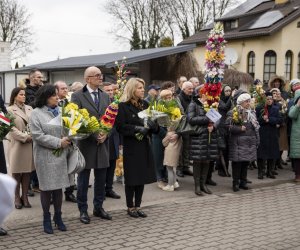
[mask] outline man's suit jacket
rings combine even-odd
[[[109,167],[109,145],[108,138],[104,143],[98,144],[97,141],[97,134],[93,134],[86,139],[78,141],[78,145],[81,151],[85,158],[86,162],[86,169],[90,169],[105,168]],[[75,103],[80,107],[78,108],[83,108],[87,109],[90,115],[94,116],[98,119],[103,115],[110,102],[109,96],[101,90],[99,88],[99,106],[97,107],[87,88],[86,84],[82,89],[72,94],[71,98],[71,102]]]

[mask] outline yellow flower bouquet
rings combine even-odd
[[[73,140],[81,140],[86,138],[100,129],[98,120],[95,116],[90,116],[88,111],[85,109],[79,109],[77,104],[73,103],[68,103],[67,105],[62,107],[61,117],[58,117],[58,119],[61,118],[62,134],[68,137]],[[54,154],[59,156],[63,150],[61,148],[53,151]]]

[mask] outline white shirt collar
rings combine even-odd
[[[92,95],[92,93],[96,91],[97,93],[98,91],[98,89],[94,90],[88,86],[88,83],[86,86],[90,94]]]

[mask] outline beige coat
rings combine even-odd
[[[166,136],[163,140],[162,142],[165,147],[163,165],[173,167],[177,167],[179,162],[179,158],[181,150],[182,144],[182,138],[180,137],[174,142],[170,142],[170,139],[169,139],[171,135],[175,134],[175,132],[171,131],[173,132],[168,132]]]
[[[25,113],[16,105],[12,105],[7,108],[8,112],[14,115],[15,119],[14,121],[15,125],[12,130],[7,137],[10,140],[8,144],[8,161],[11,173],[31,173],[34,169],[33,159],[32,142],[29,143],[25,141],[30,135],[24,131],[28,130],[27,129],[27,125],[32,111],[32,107],[25,105]]]

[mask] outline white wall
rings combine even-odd
[[[4,42],[0,42],[0,71],[9,70],[11,69],[11,58],[10,43]]]

